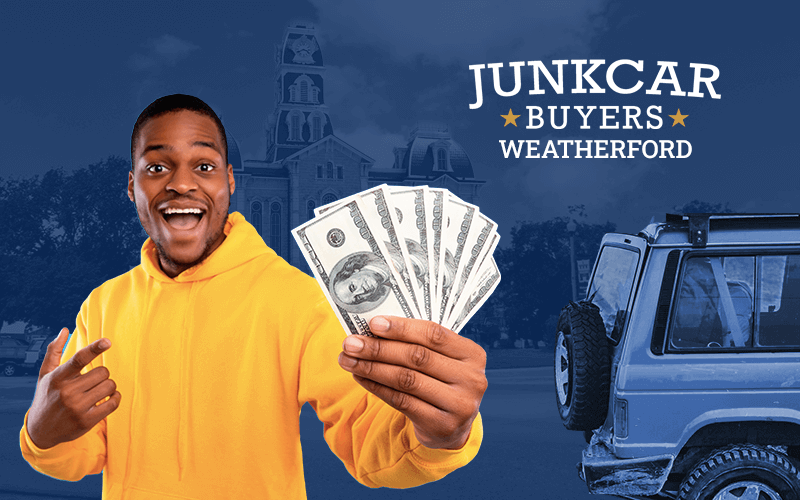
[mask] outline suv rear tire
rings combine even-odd
[[[699,463],[684,480],[677,495],[677,500],[710,500],[744,498],[772,500],[800,500],[800,475],[797,469],[787,456],[775,450],[762,446],[746,444],[732,446],[717,451]]]
[[[564,426],[570,430],[588,431],[600,427],[604,422],[608,408],[611,363],[610,356],[610,347],[606,337],[606,332],[598,306],[586,301],[578,303],[571,302],[563,309],[559,318],[555,349],[555,366],[556,398],[558,407]]]
[[[3,366],[3,375],[7,377],[10,377],[15,375],[17,371],[16,366],[12,363],[8,363]]]

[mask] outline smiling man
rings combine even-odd
[[[70,481],[103,471],[103,499],[305,498],[298,418],[302,404],[309,402],[325,425],[325,440],[356,480],[370,487],[410,487],[440,478],[475,457],[483,435],[478,407],[486,387],[484,351],[476,344],[428,321],[375,317],[370,326],[381,338],[347,337],[315,281],[278,257],[239,213],[227,214],[235,186],[221,121],[205,103],[191,96],[173,95],[158,99],[144,110],[134,126],[128,194],[149,237],[141,249],[141,265],[95,289],[82,305],[70,343],[66,327],[48,348],[33,401],[20,433],[21,454],[40,472]]]
[[[160,115],[157,119],[152,119],[151,114],[144,114],[136,123],[132,140],[133,157],[135,162],[129,175],[128,195],[135,204],[140,221],[156,247],[162,269],[168,276],[173,277],[202,261],[216,249],[225,238],[224,229],[228,214],[230,197],[236,188],[231,165],[227,164],[227,146],[221,123],[216,116],[185,109]]]

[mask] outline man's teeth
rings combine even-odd
[[[164,211],[164,215],[179,214],[195,214],[202,215],[202,210],[195,208],[188,208],[184,209],[174,208],[169,208]]]

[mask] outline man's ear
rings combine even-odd
[[[235,190],[235,179],[233,175],[232,164],[228,164],[227,167],[227,172],[229,184],[230,195],[233,195]]]
[[[133,173],[132,169],[129,173],[127,192],[129,198],[133,203],[134,201],[134,191],[133,193],[134,183]]]

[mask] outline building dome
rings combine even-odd
[[[472,163],[463,147],[452,139],[446,127],[438,124],[417,127],[412,133],[403,162],[403,166],[411,176],[421,176],[428,177],[441,175],[447,173],[457,178],[474,178]]]
[[[234,137],[226,130],[227,149],[228,147],[227,153],[228,163],[232,165],[233,170],[242,170],[243,166],[239,147],[238,143]]]
[[[456,177],[470,178],[474,177],[473,169],[471,161],[463,147],[454,140],[450,140],[450,162]]]

